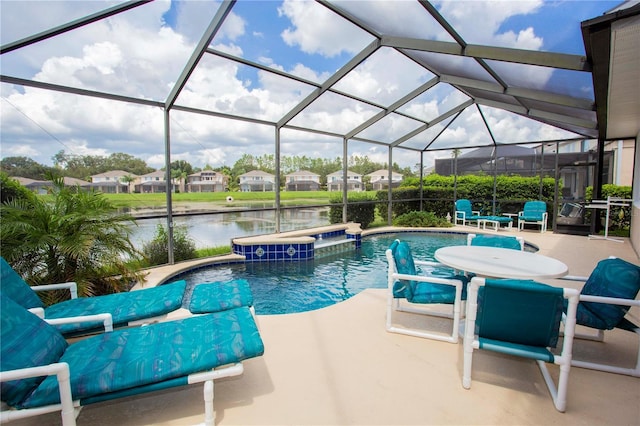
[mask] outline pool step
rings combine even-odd
[[[323,255],[330,254],[354,250],[356,246],[356,239],[341,239],[339,240],[317,240],[314,245],[314,257],[318,257]]]

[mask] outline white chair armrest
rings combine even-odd
[[[518,216],[523,216],[524,212],[525,211],[519,211],[518,214]]]
[[[0,382],[9,381],[33,377],[48,376],[55,375],[57,379],[61,403],[56,408],[61,411],[62,423],[65,425],[75,425],[76,412],[74,408],[70,383],[70,369],[68,363],[62,362],[52,364],[0,372]],[[0,419],[3,424],[15,419],[19,419],[33,415],[23,413],[33,409],[28,409],[24,410],[16,410],[2,411]]]
[[[455,279],[449,279],[426,276],[394,273],[392,277],[398,280],[405,280],[412,281],[425,282],[437,284],[444,284],[462,288],[463,284],[461,280]]]
[[[44,308],[38,307],[34,308],[29,308],[28,311],[34,314],[39,317],[39,318],[44,319],[45,315],[44,310]]]
[[[441,267],[445,267],[449,268],[447,266],[439,262],[433,261],[414,260],[414,264],[418,266],[426,266]]]
[[[43,319],[48,323],[52,325],[58,325],[71,323],[84,322],[89,322],[102,321],[105,329],[105,332],[109,332],[113,331],[113,324],[112,315],[109,313],[102,313],[98,314],[81,316],[70,317],[51,319]]]
[[[589,278],[585,276],[581,276],[565,275],[567,276],[556,278],[560,280],[579,281],[586,282],[588,279]]]
[[[31,286],[31,289],[35,291],[47,291],[64,289],[68,289],[71,294],[71,298],[73,299],[77,298],[77,282],[68,282],[64,283],[51,284],[45,285]]]
[[[603,296],[585,295],[580,295],[580,302],[591,302],[609,304],[627,306],[635,306],[640,307],[640,300],[619,298],[607,297]]]
[[[480,215],[480,211],[472,211],[472,214],[480,216],[478,215]]]

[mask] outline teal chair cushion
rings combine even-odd
[[[485,218],[485,216],[479,216],[474,214],[473,211],[471,202],[467,199],[460,199],[455,202],[456,212],[460,211],[465,213],[466,220],[475,220]]]
[[[204,283],[196,285],[192,293],[189,304],[189,309],[192,313],[196,314],[221,311],[243,306],[253,306],[253,295],[249,283],[244,279],[237,279],[225,282],[220,282]]]
[[[111,313],[114,327],[123,326],[132,321],[162,315],[177,309],[181,307],[184,295],[186,283],[183,279],[168,284],[132,291],[92,297],[83,297],[64,301],[51,306],[45,309],[45,318],[50,319],[101,313]],[[83,322],[55,326],[64,334],[71,334],[85,332],[102,326],[102,322]]]
[[[512,249],[517,250],[521,250],[521,246],[519,242],[516,237],[503,236],[493,235],[484,235],[480,234],[482,235],[477,235],[471,240],[470,245],[475,246],[495,247]]]
[[[5,296],[10,298],[20,305],[28,309],[44,306],[42,302],[38,296],[30,287],[15,271],[6,261],[3,257],[0,257],[0,282],[2,287],[2,291],[5,295]]]
[[[456,211],[460,211],[465,213],[468,217],[473,215],[472,210],[472,206],[471,202],[467,199],[460,199],[455,202]]]
[[[529,201],[524,204],[522,215],[518,218],[528,221],[541,221],[543,218],[543,214],[546,213],[547,209],[546,203],[543,201]]]
[[[4,294],[4,281],[0,295],[0,341],[1,345],[0,354],[0,371],[4,371],[51,364],[58,362],[68,345],[66,341],[57,330],[15,302]],[[44,377],[38,377],[4,382],[0,384],[1,399],[11,406],[19,405],[44,379]]]
[[[455,288],[449,285],[424,282],[420,282],[413,280],[398,280],[394,285],[393,292],[395,298],[405,298],[412,303],[454,303],[455,297]],[[403,241],[394,241],[390,247],[394,256],[397,270],[399,274],[418,275],[409,245]],[[467,278],[461,275],[454,275],[448,274],[444,275],[440,272],[436,272],[434,276],[450,279],[454,278],[463,280],[463,284],[467,282]],[[463,298],[466,299],[466,285],[463,285]]]
[[[409,245],[403,241],[394,241],[390,247],[395,261],[397,272],[401,274],[416,275],[417,272],[411,251]],[[396,298],[409,298],[414,297],[412,293],[415,282],[411,280],[399,280],[394,285],[393,293]]]
[[[70,345],[59,361],[69,363],[71,374],[71,386],[73,398],[85,401],[95,397],[105,399],[126,394],[136,394],[171,386],[187,384],[186,376],[193,373],[208,371],[219,366],[234,363],[263,354],[264,346],[249,308],[241,307],[220,312],[192,317],[182,320],[162,322],[146,327],[127,328],[90,337]],[[20,406],[26,408],[58,403],[59,397],[55,378],[48,377]]]
[[[476,333],[479,337],[493,341],[505,341],[513,344],[540,347],[555,347],[557,343],[564,304],[563,289],[536,282],[531,280],[507,280],[487,279],[484,286],[479,288],[476,324]]]
[[[628,299],[634,300],[640,290],[640,268],[622,259],[616,258],[614,259],[605,259],[599,262],[581,290],[581,294],[588,295]],[[577,311],[577,323],[583,325],[602,330],[609,330],[617,326],[621,322],[628,311],[629,307],[625,306],[590,302],[580,302]]]
[[[406,299],[412,303],[419,303],[428,304],[432,303],[453,304],[455,300],[455,288],[449,285],[421,282],[416,282],[412,293],[412,297]]]

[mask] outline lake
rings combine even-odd
[[[248,211],[182,216],[173,216],[174,226],[186,226],[188,234],[195,244],[197,249],[230,245],[233,238],[272,233],[276,232],[276,211]],[[280,217],[281,232],[329,225],[328,207],[315,207],[286,210],[281,211]],[[154,238],[159,223],[166,227],[166,218],[138,218],[132,237],[132,242],[139,248]]]

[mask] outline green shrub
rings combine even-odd
[[[364,192],[348,193],[347,222],[354,222],[359,223],[362,229],[366,229],[374,221],[375,215],[375,194]],[[340,205],[330,206],[329,217],[330,223],[342,223],[342,199],[341,194],[330,195],[330,203]]]
[[[51,192],[46,198],[14,187],[10,197],[5,198],[0,206],[1,227],[0,236],[2,255],[23,278],[32,285],[72,281],[77,282],[79,295],[86,296],[107,294],[127,290],[143,277],[133,266],[139,254],[130,240],[135,220],[132,216],[118,213],[115,207],[101,193],[80,191],[75,187],[66,187],[62,178],[53,178]],[[60,291],[43,294],[43,301],[48,305],[66,299],[67,295]],[[10,193],[11,180],[3,181],[2,189]]]
[[[453,226],[450,222],[443,218],[436,216],[436,214],[432,212],[418,211],[414,211],[398,216],[393,222],[393,226],[416,227],[449,227]]]
[[[155,238],[143,246],[143,251],[149,266],[154,266],[168,263],[168,245],[169,237],[165,227],[158,223]],[[182,261],[196,258],[196,252],[195,243],[188,237],[188,231],[186,226],[176,226],[173,228],[174,252],[174,261]]]
[[[32,197],[35,195],[33,193],[22,185],[15,179],[10,177],[4,172],[0,172],[0,198],[2,203],[8,202],[15,199],[27,199]]]
[[[628,231],[630,228],[631,214],[632,210],[630,207],[612,206],[610,209],[609,230],[617,231],[618,230],[623,230]],[[602,187],[602,199],[607,199],[607,197],[616,197],[624,199],[632,199],[632,188],[629,186],[621,186],[610,184],[604,184]],[[589,203],[593,200],[593,187],[586,187],[586,202]],[[587,209],[585,216],[585,221],[590,222],[593,213],[592,209]],[[605,214],[601,213],[601,220],[602,226],[604,226],[605,218]]]

